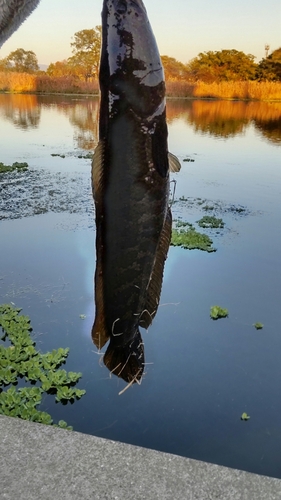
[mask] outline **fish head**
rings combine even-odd
[[[165,101],[165,88],[163,67],[155,38],[142,0],[104,0],[102,16],[102,48],[100,72],[101,88],[107,88],[113,102],[122,98],[122,103],[126,102],[137,114],[152,113]]]

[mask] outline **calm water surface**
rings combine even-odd
[[[143,334],[147,367],[141,386],[135,385],[119,396],[126,383],[110,376],[92,342],[90,335],[94,314],[93,279],[95,264],[95,234],[93,205],[90,182],[90,160],[81,157],[92,151],[97,143],[98,100],[94,98],[0,95],[0,162],[28,161],[29,173],[0,176],[0,302],[13,302],[31,317],[37,346],[44,351],[59,347],[71,347],[65,369],[82,371],[83,377],[78,386],[87,390],[86,395],[73,405],[55,405],[53,397],[47,395],[42,407],[57,420],[62,418],[79,431],[258,473],[281,477],[281,315],[280,311],[281,283],[280,251],[281,243],[281,103],[258,103],[168,100],[169,147],[182,161],[182,168],[177,177],[173,216],[195,224],[204,214],[220,216],[226,223],[223,230],[202,230],[212,238],[217,251],[213,253],[171,247],[166,265],[160,307],[151,328]],[[229,318],[216,321],[209,319],[210,307],[216,304],[229,309]],[[246,423],[239,418],[245,411],[252,417]],[[258,331],[252,325],[259,320],[265,327]]]

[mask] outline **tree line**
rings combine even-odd
[[[255,56],[234,49],[226,50],[201,52],[193,59],[186,64],[166,55],[161,56],[165,72],[166,79],[170,81],[182,81],[193,82],[200,81],[208,83],[226,81],[252,80],[265,81],[281,81],[281,47],[257,63],[254,62]],[[98,77],[99,61],[101,45],[101,25],[91,29],[85,29],[75,33],[71,45],[73,55],[67,59],[50,64],[46,71],[47,75],[54,77],[72,76],[80,80],[89,81]],[[39,73],[40,71],[36,54],[32,51],[19,48],[0,61],[0,71],[5,72],[9,71],[32,73]]]

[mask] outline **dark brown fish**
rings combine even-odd
[[[140,381],[144,367],[144,349],[139,327],[148,328],[157,311],[161,290],[164,264],[170,243],[172,219],[169,204],[169,160],[168,156],[164,74],[156,42],[142,0],[104,0],[102,15],[102,50],[100,68],[101,99],[99,132],[100,140],[93,159],[92,181],[96,212],[96,244],[97,260],[95,278],[95,292],[96,316],[92,331],[93,342],[101,349],[109,339],[110,343],[104,356],[104,362],[110,371],[129,382]],[[179,164],[174,155],[170,156],[173,171],[179,170]]]

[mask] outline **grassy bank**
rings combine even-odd
[[[50,77],[47,75],[39,75],[23,73],[4,72],[0,72],[0,91],[16,93],[27,92],[33,93],[37,92],[42,93],[64,93],[98,94],[99,90],[99,86],[97,81],[87,82],[78,80],[77,78],[69,76],[61,77]]]
[[[235,81],[229,82],[207,83],[199,81],[195,83],[174,81],[166,81],[167,97],[192,98],[239,99],[248,100],[281,100],[281,82]],[[99,90],[98,81],[85,82],[71,76],[59,77],[54,78],[47,75],[35,75],[24,73],[10,73],[0,72],[0,91],[12,92],[13,93],[28,92],[32,93],[36,92],[43,93],[65,93],[98,94]]]
[[[168,81],[166,84],[167,92],[167,96],[171,97],[192,98],[207,98],[226,99],[271,100],[281,100],[281,82],[238,81],[222,82],[207,83],[199,81],[195,83],[183,82],[176,82]]]

